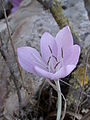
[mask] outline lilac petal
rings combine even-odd
[[[64,67],[63,67],[58,71],[55,73],[53,79],[57,79],[66,77],[67,76],[74,70],[76,66],[74,65],[68,65]]]
[[[12,0],[11,3],[12,1],[12,5],[18,7],[22,0]]]
[[[20,47],[22,48],[18,48],[17,51],[18,59],[20,64],[23,68],[24,69],[29,72],[32,73],[36,74],[35,69],[34,71],[34,66],[37,66],[35,65],[42,67],[44,70],[45,68],[43,67],[45,67],[42,60],[41,59],[39,52],[35,49],[30,47]]]
[[[53,54],[55,57],[57,54],[57,48],[56,43],[54,39],[54,37],[53,37],[47,32],[46,32],[42,35],[40,43],[41,51],[42,59],[47,63],[49,59],[49,57]],[[51,52],[52,52],[52,53],[51,54]]]
[[[19,7],[14,7],[11,9],[11,13],[15,13],[18,8]]]
[[[13,7],[11,10],[11,13],[17,12],[16,11],[18,8],[22,0],[10,0],[12,1],[8,0],[12,3]]]
[[[39,67],[35,66],[35,70],[39,76],[41,76],[46,78],[53,79],[53,73],[51,73],[42,69]]]
[[[70,64],[75,65],[78,63],[78,62],[80,54],[80,46],[78,45],[74,45],[71,47],[66,51],[65,52],[63,59],[64,57],[63,62],[63,64],[66,65],[72,65]]]
[[[58,58],[60,59],[62,53],[61,52],[61,48],[62,48],[64,52],[66,50],[73,45],[73,38],[69,27],[67,26],[65,27],[58,32],[55,39],[58,47]]]

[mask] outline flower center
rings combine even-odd
[[[53,55],[53,52],[50,46],[48,45],[49,50],[51,54],[48,59],[47,64],[49,72],[53,72],[54,73],[59,70],[62,66],[63,53],[63,49],[61,47],[61,61],[58,61],[57,57]]]

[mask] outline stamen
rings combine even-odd
[[[47,65],[49,64],[51,57],[51,55],[48,60]]]
[[[63,59],[63,49],[61,47],[61,55]]]
[[[56,69],[56,67],[61,63],[59,62],[55,65],[54,69]]]
[[[53,55],[52,54],[53,59],[54,57],[57,63],[58,62],[57,58]]]
[[[50,46],[48,44],[49,49],[51,53],[52,54],[52,50]],[[53,55],[52,55],[53,59],[54,57],[57,62],[58,62],[57,58]]]
[[[48,44],[49,49],[52,55],[52,50],[50,46]]]

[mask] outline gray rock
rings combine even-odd
[[[88,37],[85,38],[85,47],[88,47],[89,49],[90,45],[90,34],[86,36]]]
[[[67,16],[68,20],[69,19],[70,24],[75,32],[78,33],[80,40],[80,41],[82,48],[86,48],[82,50],[85,52],[82,53],[83,55],[82,65],[78,67],[78,69],[72,73],[74,73],[74,77],[73,81],[72,79],[68,82],[75,88],[76,85],[78,89],[79,88],[78,91],[78,92],[70,88],[68,93],[67,98],[69,98],[68,101],[69,110],[71,109],[72,111],[75,110],[79,99],[79,96],[80,86],[78,86],[78,85],[75,80],[79,80],[79,81],[81,85],[81,79],[83,78],[79,78],[82,76],[81,75],[85,74],[85,71],[83,74],[82,72],[85,66],[86,62],[85,60],[86,56],[86,52],[89,47],[90,49],[90,22],[88,16],[87,10],[85,8],[84,1],[82,0],[62,0],[62,6],[64,15]],[[90,83],[89,75],[90,77],[90,63],[86,63],[88,64],[88,73],[87,71],[88,79],[88,90],[90,86],[89,81]],[[88,99],[84,105],[84,107],[82,107],[83,109],[86,105],[87,103],[89,107],[90,106],[90,102],[89,104]],[[89,56],[89,60],[90,62],[90,58]],[[72,106],[73,104],[73,108],[72,110]],[[76,73],[76,77],[75,75]]]
[[[87,9],[89,18],[90,20],[90,0],[84,0],[86,9]]]
[[[81,39],[81,44],[84,43],[85,44],[85,48],[86,46],[85,41],[86,43],[85,38],[86,34],[90,34],[90,22],[88,16],[88,14],[85,8],[84,1],[82,0],[77,1],[79,0],[62,0],[62,4],[63,10],[64,15],[68,17],[70,23],[75,32],[79,34],[79,36]]]
[[[23,0],[21,3],[22,8],[23,7],[27,6],[31,4],[32,0]]]

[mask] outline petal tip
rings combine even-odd
[[[70,33],[71,31],[71,30],[69,26],[67,25],[63,28],[69,31]]]
[[[49,32],[44,32],[42,36],[44,36],[51,35]]]

